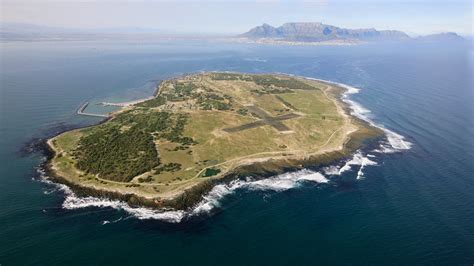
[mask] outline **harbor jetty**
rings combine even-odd
[[[125,102],[114,103],[110,102],[101,102],[100,104],[104,106],[112,106],[125,107],[133,105],[149,100],[153,99],[155,96],[145,98],[136,100]]]
[[[77,111],[77,114],[80,115],[96,117],[101,117],[106,118],[110,116],[103,114],[97,114],[93,113],[85,112],[85,109],[88,107],[89,103],[90,102],[85,102],[85,103],[81,105]]]

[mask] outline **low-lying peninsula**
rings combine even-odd
[[[266,176],[309,166],[326,165],[350,155],[366,141],[382,135],[381,131],[350,115],[347,107],[341,99],[344,89],[333,84],[280,74],[252,74],[212,72],[188,75],[164,81],[159,85],[158,92],[154,98],[126,107],[112,114],[110,119],[102,124],[66,132],[47,141],[54,154],[47,165],[52,179],[70,186],[76,193],[122,200],[136,206],[184,209],[192,206],[201,200],[203,195],[218,183],[245,176]]]

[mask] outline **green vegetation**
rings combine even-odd
[[[265,92],[274,94],[277,93],[287,93],[297,89],[300,90],[315,90],[316,88],[302,81],[298,80],[294,78],[284,78],[276,77],[272,75],[253,75],[252,78],[253,82],[265,88]],[[284,88],[282,89],[279,88]]]
[[[190,96],[192,93],[197,87],[194,83],[190,83],[176,82],[174,88],[174,93],[179,97],[181,97]]]
[[[292,93],[293,91],[289,89],[284,89],[272,87],[265,87],[262,89],[256,89],[251,92],[253,92],[259,95],[268,94],[277,94],[288,93]]]
[[[231,104],[231,98],[223,96],[221,96],[215,93],[209,93],[207,94],[202,94],[197,97],[197,102],[200,106],[201,109],[206,110],[227,110],[231,109],[232,105]]]
[[[207,177],[216,175],[220,173],[222,171],[218,168],[208,168],[204,171],[203,176],[203,177]]]
[[[114,119],[108,123],[86,130],[86,135],[81,138],[78,146],[74,153],[77,159],[77,167],[87,173],[97,174],[102,178],[117,181],[128,182],[134,177],[159,165],[160,161],[155,145],[155,140],[162,139],[190,146],[196,143],[191,137],[183,136],[183,130],[188,117],[184,114],[173,114],[166,112],[155,112],[147,111],[145,112],[127,112],[119,115]]]
[[[231,105],[225,102],[214,100],[205,100],[201,102],[200,103],[200,107],[204,110],[229,110],[231,107]]]
[[[213,80],[228,80],[232,81],[241,80],[248,81],[252,81],[252,78],[248,75],[241,74],[235,73],[212,73],[211,76]]]
[[[144,178],[142,177],[138,178],[138,182],[141,183],[148,182],[146,183],[153,181],[153,180],[152,176],[148,176]]]
[[[75,152],[77,159],[77,167],[87,173],[99,174],[101,178],[117,181],[129,181],[134,177],[161,163],[160,162],[151,134],[146,134],[141,128],[134,127],[122,133],[118,125],[105,125],[93,129],[91,133],[80,139],[79,146]]]
[[[174,81],[172,84],[172,89],[162,93],[160,95],[168,101],[176,102],[178,101],[182,101],[191,98],[194,94],[197,87],[197,85],[193,83],[187,82],[178,81]]]
[[[290,93],[297,89],[300,90],[315,90],[315,87],[304,82],[300,80],[290,77],[281,77],[273,75],[247,75],[235,73],[212,73],[212,79],[217,80],[228,80],[233,81],[237,80],[244,81],[250,81],[254,83],[263,87],[263,89],[258,89],[254,90],[255,93],[264,94],[273,94]]]
[[[237,113],[243,116],[249,115],[248,114],[248,110],[243,108],[241,108],[237,110]]]
[[[136,104],[137,107],[141,107],[152,108],[161,106],[165,104],[167,99],[161,96],[156,96],[156,97],[150,100]]]
[[[164,165],[163,165],[155,169],[155,174],[159,174],[163,172],[175,172],[181,170],[181,167],[182,165],[178,163],[169,163]]]

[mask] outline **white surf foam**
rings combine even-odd
[[[94,207],[104,208],[107,207],[119,210],[123,210],[130,214],[139,219],[154,219],[161,220],[169,222],[176,223],[181,221],[185,215],[185,211],[169,210],[157,210],[145,208],[137,208],[129,206],[127,203],[120,201],[101,198],[91,197],[79,197],[71,192],[67,194],[62,206],[65,209],[71,210],[83,208]]]
[[[378,163],[368,158],[375,158],[375,156],[371,154],[364,155],[361,151],[357,151],[353,156],[353,157],[345,162],[341,167],[335,166],[330,166],[323,168],[323,171],[328,175],[340,175],[345,172],[351,170],[353,166],[359,166],[359,168],[357,174],[357,179],[361,179],[364,175],[363,170],[366,166],[375,165]]]
[[[407,150],[411,148],[412,147],[412,143],[409,143],[411,142],[405,140],[405,138],[401,135],[390,130],[384,128],[385,133],[386,131],[388,142],[389,142],[391,147],[397,150]]]
[[[123,220],[123,218],[121,217],[115,220],[109,221],[111,220],[106,220],[102,221],[101,225],[102,224],[103,225],[116,223]]]
[[[339,167],[334,165],[335,166],[331,166],[325,167],[322,169],[326,175],[338,175],[339,171]]]
[[[371,160],[367,157],[363,155],[359,150],[358,152],[357,152],[353,155],[352,159],[348,160],[343,167],[339,170],[339,174],[343,174],[342,173],[351,169],[351,166],[355,165],[359,165],[362,167],[361,168],[368,165],[377,165],[377,163],[376,162]]]
[[[61,206],[65,209],[71,210],[83,208],[94,207],[103,208],[108,207],[119,210],[122,210],[139,219],[155,219],[175,223],[180,222],[184,217],[186,213],[184,211],[172,210],[157,210],[146,208],[135,208],[122,201],[93,197],[78,197],[68,186],[50,181],[42,169],[37,169],[40,175],[41,181],[53,187],[53,190],[63,192],[65,196],[65,199]]]
[[[65,191],[66,197],[62,205],[64,209],[72,210],[76,209],[92,207],[96,207],[103,208],[107,207],[119,210],[122,210],[130,214],[139,219],[155,219],[175,223],[179,222],[183,219],[185,215],[185,211],[171,210],[157,210],[146,208],[139,207],[139,208],[132,207],[126,203],[121,201],[102,198],[90,197],[79,197],[75,195],[69,188]]]
[[[318,172],[310,174],[309,174],[302,177],[300,180],[313,181],[319,183],[328,183],[329,181],[324,175]]]
[[[304,181],[319,183],[328,183],[329,181],[325,176],[318,172],[314,172],[309,170],[304,169],[296,172],[282,174],[274,177],[258,180],[252,181],[250,180],[242,184],[242,187],[249,189],[256,190],[284,191],[290,189],[300,186]]]
[[[203,196],[203,200],[200,202],[193,208],[192,213],[195,215],[201,214],[208,213],[213,209],[220,206],[220,200],[226,196],[232,193],[232,185],[221,184],[213,187],[210,192]]]

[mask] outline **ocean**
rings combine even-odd
[[[474,54],[472,48],[454,44],[415,43],[348,46],[275,46],[197,41],[165,41],[159,42],[16,42],[0,44],[0,265],[56,264],[67,265],[126,264],[143,265],[241,265],[402,264],[471,265],[474,261],[474,101],[473,70]],[[381,142],[359,151],[352,157],[321,169],[313,168],[258,180],[254,179],[241,180],[217,186],[192,211],[156,211],[132,208],[120,202],[103,199],[77,197],[66,187],[50,183],[40,168],[45,159],[39,141],[70,128],[98,123],[101,119],[76,115],[76,111],[86,100],[91,103],[87,111],[103,113],[111,110],[98,107],[95,103],[128,101],[151,96],[157,81],[183,74],[202,71],[235,71],[257,73],[285,73],[340,83],[348,89],[344,99],[350,106],[353,114],[383,129],[388,137]]]

